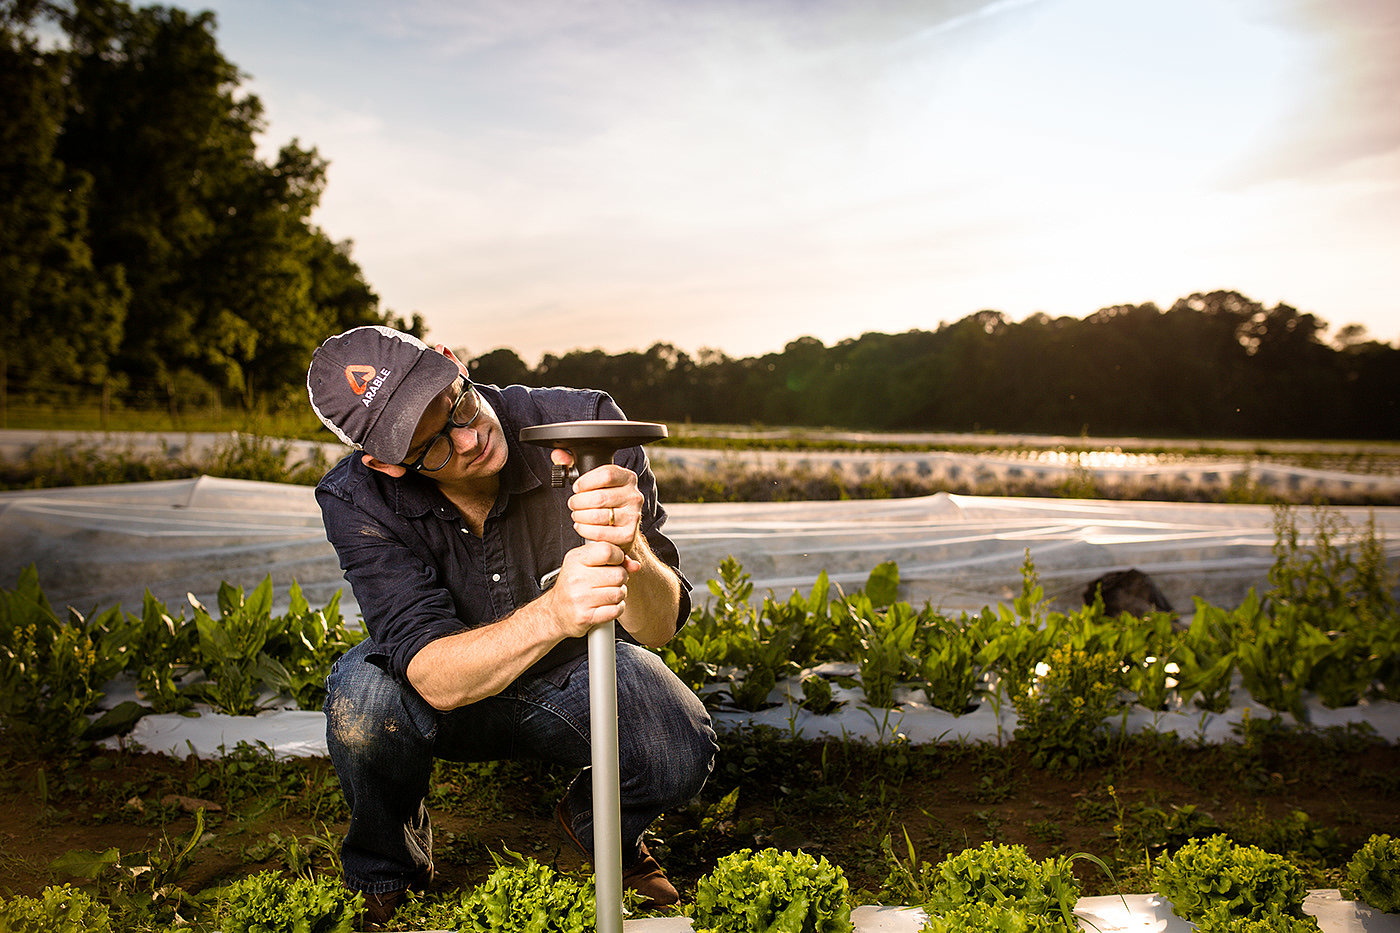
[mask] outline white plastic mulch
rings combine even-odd
[[[1086,897],[1078,900],[1074,912],[1084,933],[1192,933],[1194,925],[1176,916],[1168,902],[1154,894]],[[1343,900],[1336,888],[1310,891],[1302,906],[1303,912],[1316,918],[1323,933],[1400,933],[1400,915],[1381,913],[1360,902]],[[868,905],[853,910],[852,921],[857,933],[917,933],[927,918],[922,908],[889,907]],[[628,933],[693,933],[693,922],[687,917],[626,920],[624,926]]]
[[[813,739],[825,737],[875,743],[901,739],[916,745],[941,742],[998,743],[1010,740],[1018,719],[1010,703],[984,699],[975,711],[956,716],[928,705],[921,691],[896,690],[897,709],[866,706],[861,690],[833,683],[833,698],[844,703],[830,714],[816,715],[801,708],[798,681],[780,681],[769,698],[775,705],[756,713],[722,708],[710,711],[718,729],[731,730],[749,724],[770,726],[792,736]],[[230,716],[205,710],[197,718],[175,714],[147,715],[126,738],[106,740],[109,745],[134,743],[145,749],[182,756],[216,757],[241,743],[263,744],[278,757],[326,756],[325,717],[321,712],[276,708],[251,717]],[[1236,740],[1236,727],[1247,718],[1260,719],[1276,715],[1236,686],[1231,707],[1219,714],[1187,708],[1155,712],[1134,705],[1113,724],[1132,733],[1146,731],[1173,732],[1186,741],[1216,743]],[[1366,725],[1387,742],[1400,742],[1400,701],[1363,702],[1355,706],[1329,710],[1310,696],[1304,701],[1309,723],[1316,727]],[[129,681],[110,685],[106,705],[137,698]],[[828,663],[812,670],[830,677],[855,675],[855,664]],[[1294,716],[1284,713],[1281,719],[1294,725]]]

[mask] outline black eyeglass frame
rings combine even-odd
[[[455,450],[449,435],[453,430],[470,427],[480,415],[482,410],[481,401],[475,385],[470,379],[466,379],[463,390],[454,400],[449,412],[447,424],[428,441],[421,455],[414,462],[401,464],[418,472],[436,472],[444,468],[450,461]],[[426,465],[427,458],[441,439],[447,441],[446,454],[440,463],[432,467]],[[459,408],[468,397],[476,401],[472,415],[465,421],[457,421]]]

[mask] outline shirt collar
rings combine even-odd
[[[497,387],[489,385],[478,385],[478,391],[489,403],[496,414],[508,446],[507,461],[500,474],[500,490],[511,495],[527,492],[542,485],[549,480],[550,472],[549,452],[533,445],[525,445],[519,439],[519,432],[522,425],[511,404]]]

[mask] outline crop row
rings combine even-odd
[[[766,705],[776,683],[827,661],[853,662],[869,706],[893,707],[898,687],[920,687],[932,705],[958,715],[984,702],[1011,702],[1018,715],[1017,739],[1030,744],[1039,762],[1080,767],[1104,747],[1103,722],[1127,705],[1224,711],[1237,680],[1264,708],[1306,719],[1305,694],[1332,708],[1400,696],[1400,624],[1382,544],[1370,527],[1351,544],[1336,520],[1321,512],[1311,547],[1302,548],[1290,513],[1281,510],[1269,589],[1229,609],[1197,600],[1189,626],[1162,612],[1143,619],[1107,617],[1100,601],[1069,613],[1049,610],[1028,551],[1019,595],[1009,604],[953,616],[898,600],[898,569],[892,562],[876,566],[863,588],[846,595],[821,574],[807,593],[755,598],[749,577],[732,557],[723,561],[705,602],[661,654],[673,671],[708,699],[755,711]],[[84,615],[71,608],[61,617],[42,593],[36,569],[29,567],[13,589],[0,592],[0,730],[15,753],[52,754],[127,729],[146,712],[186,711],[198,703],[235,715],[251,714],[282,696],[303,710],[320,708],[325,676],[333,659],[364,636],[341,616],[338,593],[324,608],[312,608],[293,582],[287,613],[274,616],[271,578],[249,592],[225,582],[218,593],[218,618],[191,596],[191,615],[173,611],[147,592],[140,614],[114,607]],[[804,707],[820,714],[833,708],[830,681],[811,674],[801,681]],[[120,675],[134,678],[141,698],[100,713],[104,686]]]
[[[990,843],[953,854],[934,866],[917,860],[911,846],[907,864],[895,855],[887,837],[885,851],[890,871],[882,890],[926,913],[920,933],[1073,933],[1080,928],[1073,911],[1082,891],[1070,867],[1078,859],[1098,860],[1084,853],[1036,861],[1021,847]],[[1154,879],[1176,914],[1206,933],[1319,933],[1317,921],[1302,911],[1306,889],[1300,871],[1281,856],[1216,835],[1189,841],[1156,865]],[[811,854],[769,848],[755,853],[745,848],[718,859],[714,869],[698,881],[691,921],[695,933],[778,933],[801,930],[852,933],[851,889],[841,868]],[[586,877],[564,873],[508,851],[484,884],[425,906],[415,896],[399,914],[416,913],[417,926],[473,933],[579,933],[596,928],[595,888]],[[333,875],[299,874],[289,879],[275,872],[260,872],[235,881],[190,904],[208,915],[223,933],[350,932],[363,907],[362,895],[346,890]],[[110,905],[78,888],[50,885],[37,897],[0,898],[0,928],[68,933],[117,930]],[[1380,911],[1400,911],[1400,839],[1375,834],[1354,854],[1346,869],[1347,890]]]

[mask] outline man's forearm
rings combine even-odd
[[[428,642],[410,661],[407,671],[409,681],[425,701],[440,711],[448,711],[497,694],[508,686],[562,639],[553,623],[551,607],[542,597],[496,622]]]
[[[625,608],[619,620],[620,624],[643,645],[655,648],[665,644],[676,633],[680,599],[680,580],[672,568],[661,561],[652,551],[643,535],[639,534],[629,555],[641,563],[641,569],[630,574],[627,583],[627,596]]]

